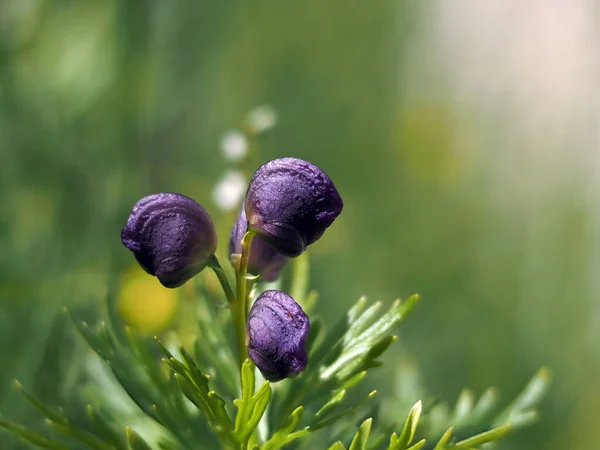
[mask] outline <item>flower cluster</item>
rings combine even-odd
[[[309,327],[309,319],[300,306],[284,292],[272,290],[261,293],[247,313],[246,271],[266,281],[275,281],[287,261],[302,254],[309,245],[317,241],[342,211],[343,202],[331,179],[318,166],[297,158],[279,158],[266,163],[255,172],[250,182],[237,220],[230,234],[229,253],[238,274],[238,297],[231,295],[229,299],[235,323],[237,311],[242,311],[244,325],[236,329],[240,341],[246,339],[239,353],[246,352],[268,381],[276,381],[296,375],[306,367],[307,357],[305,342]],[[208,266],[221,270],[215,254],[217,247],[217,235],[213,222],[204,208],[190,198],[177,193],[160,193],[145,197],[135,204],[121,235],[123,244],[133,252],[141,267],[168,288],[178,288]],[[226,279],[219,277],[224,284]]]

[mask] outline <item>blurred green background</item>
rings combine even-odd
[[[593,424],[600,411],[599,362],[600,320],[598,170],[598,84],[600,68],[595,45],[600,37],[592,1],[408,1],[284,2],[272,0],[195,2],[147,0],[4,0],[0,10],[0,412],[11,419],[42,426],[38,417],[10,385],[15,377],[50,403],[74,396],[85,350],[62,315],[63,304],[86,309],[93,318],[102,305],[107,280],[133,260],[118,238],[133,203],[151,192],[176,191],[192,196],[218,217],[212,189],[229,165],[219,150],[221,137],[257,105],[268,104],[277,110],[279,123],[260,143],[255,165],[276,157],[297,156],[319,164],[334,180],[345,201],[344,213],[320,242],[312,247],[312,283],[321,293],[319,313],[332,319],[361,295],[387,301],[419,291],[424,301],[403,328],[395,357],[407,353],[419,363],[428,390],[451,402],[465,385],[480,393],[489,385],[497,386],[508,401],[543,364],[554,372],[554,384],[542,408],[542,421],[509,441],[507,448],[588,449],[600,446],[600,430]],[[392,392],[394,362],[376,378],[381,392]],[[1,449],[24,448],[4,431],[0,439]],[[228,215],[222,215],[221,251],[226,251]]]

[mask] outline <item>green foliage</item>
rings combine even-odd
[[[111,370],[117,382],[151,422],[155,433],[144,434],[144,427],[137,429],[109,418],[110,414],[88,405],[86,411],[87,424],[84,428],[74,425],[64,410],[54,410],[30,394],[17,383],[17,388],[46,418],[47,432],[40,433],[2,419],[0,425],[40,448],[63,450],[68,448],[119,449],[197,449],[197,442],[203,442],[206,448],[240,448],[272,450],[286,448],[294,442],[316,446],[325,444],[316,431],[327,428],[341,437],[329,449],[346,449],[342,440],[349,439],[349,450],[367,449],[408,450],[430,449],[441,450],[463,450],[480,448],[484,444],[498,440],[508,432],[531,423],[535,416],[534,408],[543,396],[549,381],[549,370],[542,369],[515,400],[500,412],[493,413],[499,404],[494,390],[487,390],[476,403],[470,391],[462,392],[452,412],[443,404],[434,405],[425,412],[421,401],[416,402],[401,425],[399,433],[386,431],[386,427],[377,426],[378,414],[364,420],[356,432],[344,439],[352,429],[356,416],[368,412],[364,402],[373,397],[376,392],[351,394],[377,365],[375,361],[392,342],[390,331],[417,306],[418,297],[414,296],[406,302],[396,302],[378,318],[379,303],[369,306],[363,298],[311,350],[311,364],[297,379],[285,381],[275,386],[265,381],[257,391],[255,369],[249,359],[242,365],[240,397],[234,400],[227,393],[220,395],[211,388],[211,379],[182,346],[178,347],[178,358],[156,337],[154,347],[152,341],[115,322],[115,316],[91,329],[86,323],[74,320],[81,334]],[[265,424],[266,433],[259,432],[261,421]]]
[[[230,287],[227,273],[215,258],[211,264],[228,302],[224,304],[204,277],[198,280],[192,313],[185,317],[195,331],[192,339],[182,335],[149,338],[124,325],[114,310],[115,294],[109,293],[107,319],[93,326],[70,316],[74,325],[96,355],[91,364],[101,362],[103,368],[93,374],[87,386],[100,382],[104,373],[108,374],[96,396],[81,395],[79,406],[69,412],[51,407],[16,384],[23,395],[45,418],[45,428],[40,432],[0,418],[0,425],[27,442],[44,449],[145,450],[153,449],[172,450],[213,449],[238,450],[320,449],[345,450],[473,450],[498,440],[509,432],[532,423],[536,417],[535,409],[549,385],[549,371],[543,368],[516,399],[498,413],[498,398],[494,390],[487,390],[477,402],[470,391],[464,390],[452,411],[443,402],[424,408],[425,393],[416,389],[396,401],[388,411],[371,401],[378,392],[363,386],[369,374],[383,364],[382,354],[397,340],[396,329],[415,309],[420,297],[415,294],[403,302],[398,299],[385,309],[382,302],[370,303],[362,297],[331,327],[330,321],[312,315],[307,344],[309,364],[295,379],[287,379],[274,385],[264,380],[256,390],[260,373],[247,358],[246,323],[250,303],[265,287],[257,278],[246,273],[252,233],[247,233],[243,241],[242,253],[234,258],[236,289]],[[318,298],[316,292],[310,290],[308,257],[304,255],[292,262],[293,275],[287,290],[310,313]],[[411,376],[399,371],[397,375],[402,382],[411,382]],[[126,409],[115,407],[115,398],[129,405]]]
[[[271,397],[271,387],[269,382],[265,382],[258,391],[255,392],[255,381],[254,366],[250,360],[246,359],[242,366],[241,377],[242,393],[240,399],[234,400],[234,404],[238,409],[235,421],[235,428],[234,433],[238,442],[245,446],[258,425],[263,415]]]

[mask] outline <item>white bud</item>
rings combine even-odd
[[[248,151],[248,144],[244,135],[240,132],[236,130],[228,130],[223,136],[221,142],[221,151],[227,159],[233,162],[241,161],[246,155]]]
[[[243,197],[247,188],[247,181],[243,175],[243,174],[235,170],[228,170],[214,188],[213,195],[213,201],[219,208],[226,211],[231,210],[240,206]]]
[[[254,133],[259,134],[266,132],[275,126],[278,119],[276,111],[270,106],[263,105],[255,108],[249,112],[246,119],[249,126]]]

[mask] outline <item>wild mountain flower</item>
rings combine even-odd
[[[142,268],[150,274],[156,276],[165,287],[172,288],[179,287],[206,267],[213,256],[217,246],[217,237],[213,222],[207,212],[197,203],[185,195],[174,193],[160,193],[144,197],[134,205],[126,225],[122,230],[121,237],[123,244],[132,251]]]
[[[343,207],[343,202],[331,179],[318,167],[306,161],[295,158],[281,158],[270,161],[259,168],[252,177],[245,199],[245,208],[250,228],[283,255],[291,257],[299,256],[308,246],[318,240],[341,212]]]
[[[251,246],[248,264],[248,272],[255,275],[259,275],[262,281],[275,281],[279,276],[280,271],[287,262],[290,259],[280,253],[259,236],[253,239]],[[231,232],[229,252],[230,256],[234,254],[239,254],[243,251],[241,242],[243,237],[247,231],[248,223],[243,205],[237,220]]]
[[[275,290],[269,290],[262,293],[257,299],[253,305],[248,318],[247,329],[248,354],[266,379],[273,382],[297,375],[307,366],[308,358],[305,343],[309,328],[309,319],[300,306],[289,296],[283,292]]]

